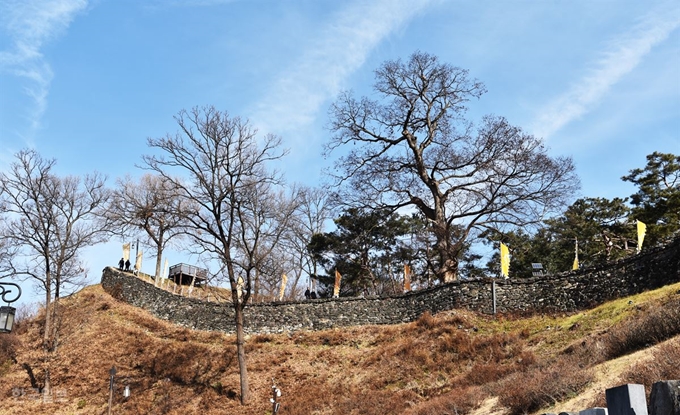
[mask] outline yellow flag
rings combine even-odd
[[[411,291],[411,270],[409,265],[408,264],[404,264],[404,277],[403,288],[403,292],[407,292]]]
[[[505,244],[501,243],[500,246],[501,268],[501,274],[506,278],[510,277],[509,276],[509,271],[510,257],[508,248]]]
[[[578,249],[578,241],[576,238],[575,243],[575,256],[572,268],[572,270],[578,270],[579,268]]]
[[[335,279],[334,292],[333,297],[335,298],[339,297],[340,285],[341,279],[342,277],[340,273],[339,273],[336,268],[335,273]]]
[[[643,242],[646,232],[646,224],[638,220],[637,223],[637,229],[638,239],[637,252],[640,252],[642,247]]]

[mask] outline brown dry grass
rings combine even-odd
[[[642,348],[680,333],[677,325],[667,324],[667,316],[675,316],[679,285],[607,304],[590,311],[568,315],[502,316],[493,317],[465,311],[444,312],[434,316],[426,314],[412,324],[342,328],[323,331],[249,336],[246,342],[251,401],[245,408],[240,405],[238,373],[233,336],[210,332],[192,331],[155,318],[104,293],[99,286],[92,286],[65,300],[61,342],[55,356],[45,356],[40,350],[40,316],[24,321],[15,335],[0,337],[0,414],[105,414],[108,402],[108,370],[115,365],[118,371],[114,414],[271,414],[270,394],[272,378],[283,392],[281,414],[329,415],[340,414],[469,414],[496,396],[500,413],[521,414],[540,409],[583,392],[594,381],[593,368],[610,357]],[[53,390],[53,403],[41,403],[31,389],[31,380],[24,364],[32,369],[38,387],[44,382],[45,370],[49,369]],[[678,373],[669,369],[672,361],[646,373],[651,378]],[[663,352],[678,362],[680,344],[670,341]],[[126,383],[131,387],[132,397],[124,402],[120,392]]]

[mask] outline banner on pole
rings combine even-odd
[[[637,223],[637,233],[638,239],[637,250],[638,254],[641,250],[643,242],[646,232],[646,224],[638,220]]]
[[[508,279],[509,276],[509,269],[510,259],[509,250],[507,246],[503,243],[501,243],[500,246],[501,273],[501,275]]]
[[[123,245],[123,258],[126,262],[129,258],[130,260],[130,243],[126,243],[124,244]]]
[[[142,263],[143,251],[140,250],[137,254],[137,255],[134,267],[135,267],[136,272],[139,272],[141,269]]]
[[[286,286],[287,282],[287,276],[284,272],[282,275],[281,285],[279,295],[279,301],[282,301],[284,296]]]
[[[578,249],[578,241],[579,240],[575,239],[575,256],[572,268],[572,270],[578,270],[579,268]]]
[[[339,296],[341,279],[342,277],[340,273],[339,273],[336,268],[335,273],[335,283],[334,287],[333,296],[334,298],[338,298]]]
[[[411,269],[409,265],[408,264],[404,264],[404,271],[403,288],[403,292],[407,292],[411,291]]]

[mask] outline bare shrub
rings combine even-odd
[[[198,384],[203,385],[208,385],[220,375],[224,367],[233,360],[233,351],[225,349],[217,351],[197,343],[189,342],[175,342],[169,344],[150,356],[146,364],[149,374],[158,379],[168,378],[177,383],[184,385]]]
[[[353,390],[349,393],[343,394],[343,398],[338,401],[333,407],[332,414],[337,415],[353,414],[370,415],[381,415],[393,413],[401,413],[408,407],[407,402],[418,397],[413,391],[405,390],[398,391],[376,390]]]
[[[463,331],[458,331],[440,337],[436,339],[437,348],[440,353],[454,353],[462,358],[474,355],[474,347],[473,340],[469,334]]]
[[[636,364],[621,376],[622,383],[636,383],[645,385],[648,392],[651,391],[651,387],[653,383],[661,380],[680,379],[680,336],[659,346],[652,354],[651,358],[647,361]]]
[[[420,403],[410,409],[405,411],[403,415],[424,415],[439,414],[464,415],[470,413],[473,409],[477,408],[487,395],[480,387],[463,387],[456,388],[444,394]]]
[[[625,321],[618,324],[608,332],[604,339],[606,359],[612,359],[648,347],[680,334],[680,297],[662,304],[656,305],[639,318],[631,321]]]
[[[516,357],[520,355],[523,350],[524,342],[520,340],[517,334],[504,332],[485,336],[478,336],[474,338],[473,345],[473,349],[477,357],[484,359],[489,362],[491,361],[498,362],[502,360]]]
[[[399,360],[413,362],[419,366],[425,368],[433,368],[435,365],[435,358],[428,348],[426,343],[411,338],[407,338],[398,343],[395,355],[401,359]]]
[[[583,390],[593,379],[593,372],[587,368],[580,368],[578,362],[571,356],[563,355],[550,364],[533,367],[525,371],[512,374],[497,384],[494,388],[501,404],[509,408],[511,415],[521,415],[556,403],[565,398],[576,394]]]
[[[465,377],[466,382],[472,385],[481,385],[497,381],[508,375],[510,373],[516,370],[515,367],[508,365],[500,365],[496,363],[475,363]]]
[[[410,402],[420,399],[413,391],[407,390],[396,391],[378,390],[368,387],[359,389],[357,385],[339,383],[329,384],[321,380],[304,382],[300,387],[306,393],[288,395],[285,402],[282,406],[281,413],[293,415],[307,415],[317,413],[337,415],[353,414],[370,415],[381,415],[391,413],[401,413],[408,408]]]
[[[270,334],[259,334],[254,336],[253,336],[251,341],[256,344],[261,343],[269,343],[274,341],[276,337]]]
[[[436,320],[429,311],[425,311],[419,318],[416,322],[416,326],[429,330],[436,328],[437,322]]]
[[[0,334],[0,377],[4,375],[7,371],[8,372],[12,363],[16,363],[16,355],[19,344],[17,337],[13,334]]]

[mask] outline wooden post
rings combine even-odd
[[[116,369],[114,365],[110,370],[110,384],[109,388],[110,394],[109,392],[108,411],[108,415],[111,415],[111,409],[113,400],[114,382],[114,378],[116,373]]]
[[[493,279],[492,282],[492,293],[493,311],[493,315],[496,315],[496,288],[495,279]]]

